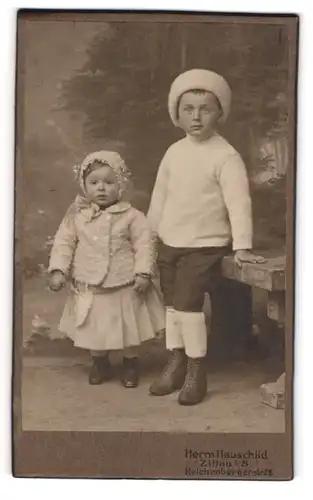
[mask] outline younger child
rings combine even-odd
[[[93,362],[89,377],[90,384],[100,384],[111,377],[111,368],[107,354],[112,350],[123,350],[122,384],[126,387],[137,387],[139,379],[137,347],[144,341],[153,337],[156,333],[164,328],[164,308],[153,283],[156,253],[151,231],[144,215],[122,199],[130,174],[123,160],[117,153],[109,151],[98,151],[87,156],[76,172],[84,197],[78,196],[70,207],[57,232],[51,255],[49,269],[51,290],[59,292],[64,286],[68,278],[71,282],[71,291],[60,324],[60,330],[72,339],[76,346],[90,350]]]
[[[252,254],[252,228],[251,205],[248,181],[244,164],[238,152],[215,131],[217,126],[228,118],[231,100],[231,91],[223,77],[211,71],[194,69],[178,76],[172,85],[169,95],[169,114],[174,125],[183,129],[187,136],[169,147],[160,165],[147,217],[160,240],[159,263],[161,286],[167,308],[166,319],[166,344],[172,354],[168,364],[160,377],[151,385],[150,392],[155,395],[164,395],[180,389],[179,403],[185,405],[198,404],[205,396],[207,388],[206,383],[205,360],[207,349],[207,332],[203,307],[205,293],[212,289],[221,259],[228,253],[231,244],[235,254],[235,260],[240,266],[242,262],[263,262],[263,258]]]

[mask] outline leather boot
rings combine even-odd
[[[206,394],[207,390],[206,367],[206,358],[188,358],[187,372],[184,384],[180,392],[178,400],[179,404],[184,405],[195,405],[201,402],[204,398]]]
[[[110,379],[112,375],[112,368],[108,356],[93,356],[92,361],[93,363],[89,375],[89,384],[94,385],[98,385]]]
[[[127,358],[123,357],[122,375],[121,380],[124,387],[129,388],[135,388],[138,386],[139,380],[138,357],[131,358]]]
[[[187,362],[187,358],[184,349],[173,349],[168,362],[161,374],[152,384],[149,390],[152,395],[161,396],[169,394],[175,391],[180,389],[183,385],[185,378],[186,374]]]

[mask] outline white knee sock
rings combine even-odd
[[[211,335],[212,331],[212,306],[210,297],[207,293],[205,296],[204,303],[203,312],[204,312],[207,330],[207,334],[208,336]]]
[[[205,317],[204,313],[200,312],[186,312],[179,311],[177,314],[180,323],[181,333],[184,345],[185,351],[188,357],[193,358],[197,358],[206,356],[207,350],[207,330],[205,321]]]
[[[172,308],[168,307],[166,311],[166,348],[170,350],[180,348],[184,348],[184,343],[181,334],[180,329],[180,325],[177,316],[177,312]]]

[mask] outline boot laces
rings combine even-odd
[[[173,368],[174,361],[176,361],[178,362],[182,354],[176,351],[173,351],[170,358],[167,363],[163,370],[163,374],[164,376],[171,372],[172,371],[174,367]]]
[[[198,372],[200,367],[200,361],[196,359],[190,359],[188,360],[188,364],[187,371],[185,381],[185,387],[189,387],[193,385]]]

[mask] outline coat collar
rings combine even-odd
[[[114,213],[121,213],[127,211],[131,206],[129,202],[122,201],[112,205],[105,210],[105,212]]]
[[[96,218],[105,213],[110,213],[115,214],[122,213],[126,211],[131,207],[130,203],[122,201],[110,206],[106,210],[101,210],[97,204],[91,202],[84,197],[80,195],[78,195],[75,200],[74,203],[78,211],[83,212],[86,218],[90,221]]]

